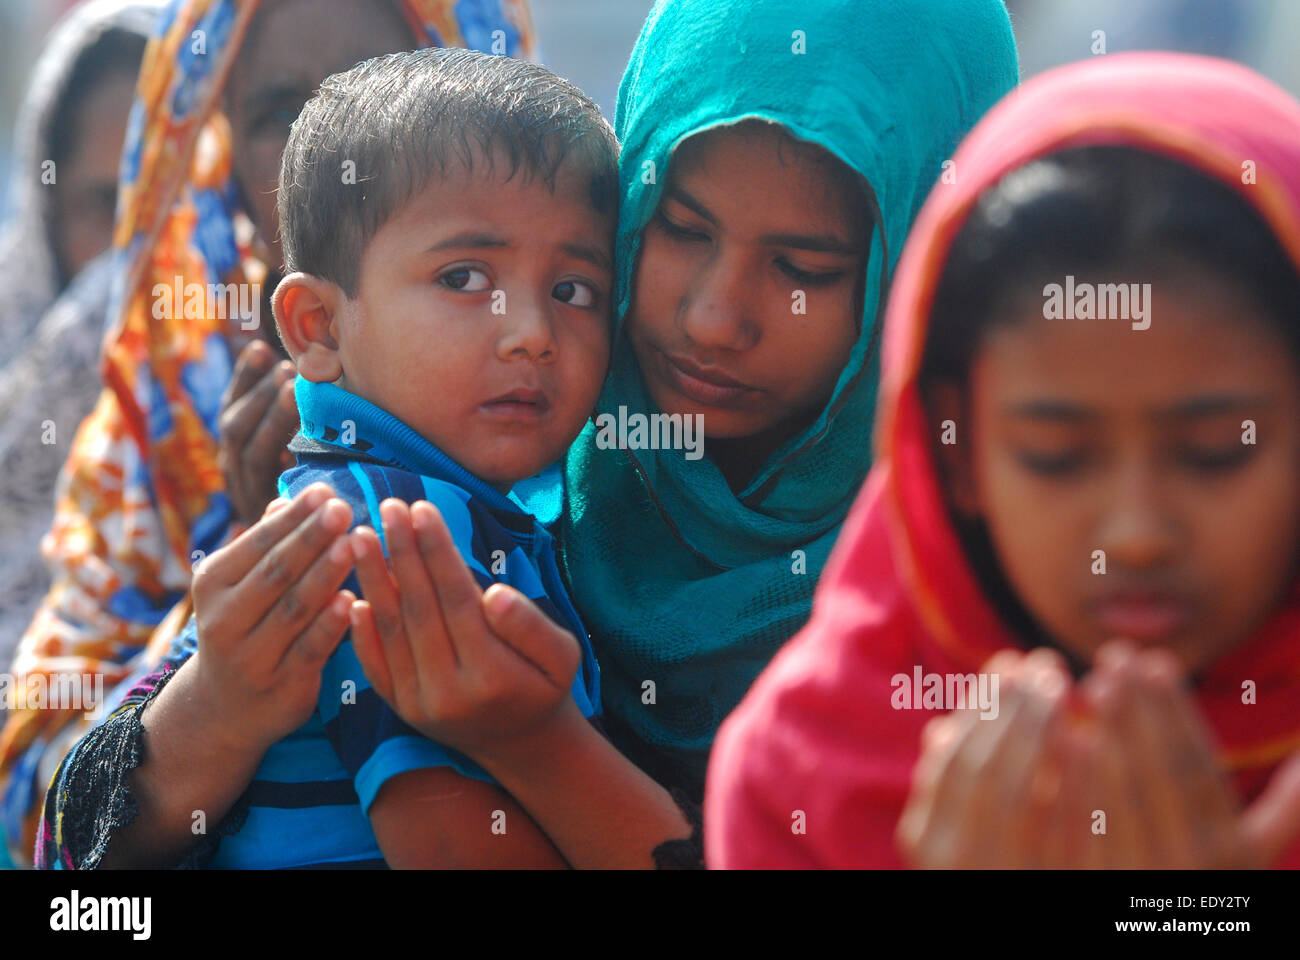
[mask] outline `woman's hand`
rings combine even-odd
[[[295,369],[291,361],[276,363],[274,349],[263,340],[254,340],[241,351],[230,383],[222,399],[219,421],[219,463],[237,519],[244,524],[255,522],[269,502],[276,497],[278,475],[294,462],[285,447],[300,427],[294,392]]]
[[[323,484],[313,484],[289,502],[279,500],[270,505],[264,518],[227,546],[206,558],[195,573],[192,588],[198,631],[198,651],[194,657],[195,689],[210,703],[220,707],[236,742],[269,746],[304,724],[316,707],[322,669],[347,630],[349,609],[356,596],[340,587],[353,565],[346,534],[351,522],[351,508]]]
[[[372,686],[407,723],[430,738],[483,761],[530,735],[571,708],[577,710],[569,692],[582,655],[575,637],[550,621],[517,591],[498,583],[483,592],[464,563],[435,507],[423,500],[410,507],[398,500],[387,500],[380,509],[389,556],[386,566],[378,536],[368,528],[359,528],[351,535],[359,583],[365,599],[354,603],[351,610],[353,647]]]

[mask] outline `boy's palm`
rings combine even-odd
[[[582,655],[576,640],[510,587],[495,584],[484,594],[466,567],[435,507],[423,501],[409,507],[399,500],[387,500],[380,506],[389,560],[386,566],[376,532],[362,527],[351,534],[358,578],[364,598],[351,606],[353,647],[372,686],[406,722],[429,738],[465,752],[480,762],[556,717],[571,700],[569,692]]]

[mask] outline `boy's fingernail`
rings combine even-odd
[[[303,502],[311,508],[315,508],[330,498],[331,494],[330,490],[322,485],[309,487],[302,495]]]
[[[341,533],[346,529],[351,512],[347,504],[340,499],[332,498],[326,504],[322,513],[322,520],[327,528],[336,530]]]
[[[339,564],[350,562],[353,556],[349,542],[346,537],[340,537],[334,541],[329,551],[328,557],[334,563]]]
[[[490,587],[483,597],[483,604],[485,612],[490,616],[496,619],[503,617],[510,609],[512,602],[507,590],[497,587]]]

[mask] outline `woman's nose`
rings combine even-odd
[[[742,351],[752,348],[761,337],[757,299],[752,268],[739,257],[721,255],[712,258],[700,268],[679,309],[679,324],[689,338],[700,347],[732,351]]]

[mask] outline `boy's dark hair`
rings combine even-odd
[[[1042,303],[1042,288],[1071,274],[1105,271],[1160,273],[1179,267],[1204,272],[1243,292],[1278,325],[1300,364],[1300,275],[1263,217],[1234,188],[1171,158],[1127,147],[1089,146],[1055,153],[1011,172],[983,194],[955,238],[936,291],[922,372],[923,381],[964,382],[982,337],[993,325],[1014,320],[1028,303]]]
[[[461,49],[431,48],[379,56],[326,79],[293,124],[282,158],[278,208],[285,272],[302,271],[338,284],[350,297],[356,295],[362,255],[370,239],[401,204],[426,186],[431,177],[455,165],[464,168],[503,157],[510,163],[505,178],[538,176],[554,190],[557,172],[574,150],[591,169],[590,198],[598,212],[612,209],[617,200],[617,140],[595,103],[571,83],[530,62]],[[350,160],[356,177],[344,176]]]

